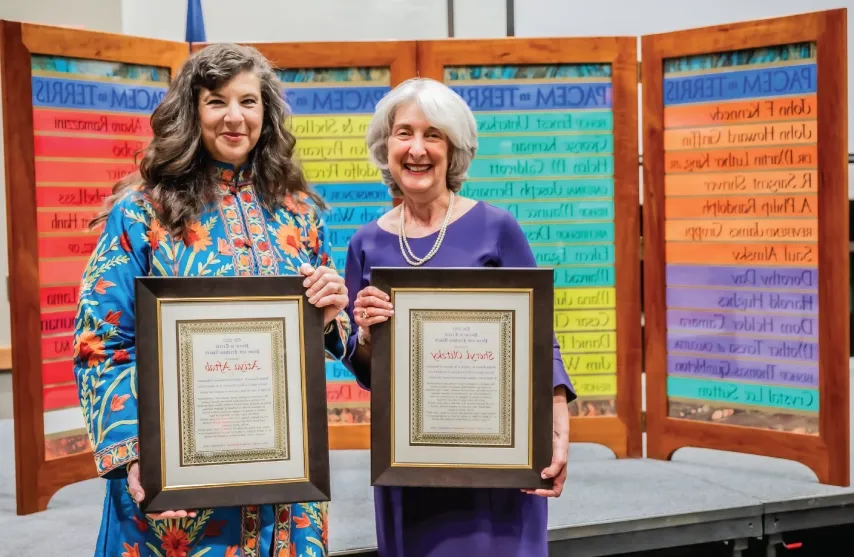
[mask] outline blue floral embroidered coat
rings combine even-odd
[[[139,276],[215,276],[295,274],[302,263],[333,266],[331,246],[327,243],[326,224],[307,196],[288,198],[283,208],[271,214],[258,203],[249,167],[238,170],[217,164],[220,200],[209,203],[200,219],[191,225],[185,239],[172,239],[163,228],[148,197],[140,189],[131,192],[113,206],[82,278],[75,328],[74,369],[81,405],[95,457],[98,474],[108,480],[96,556],[123,557],[257,557],[319,557],[327,555],[327,504],[276,505],[236,508],[198,509],[196,518],[152,520],[141,512],[127,490],[127,465],[137,459],[137,400],[134,337],[134,277]],[[324,332],[327,354],[340,360],[352,327],[344,311]]]

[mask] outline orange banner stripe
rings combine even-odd
[[[683,241],[698,242],[702,241],[715,242],[792,241],[803,242],[814,242],[818,240],[818,219],[782,219],[778,220],[768,219],[766,220],[666,220],[665,225],[665,240],[670,241]]]
[[[712,219],[794,217],[816,217],[818,209],[817,194],[806,195],[772,195],[751,197],[747,196],[671,197],[665,199],[665,219],[678,219],[695,218]]]
[[[666,246],[666,260],[668,264],[731,265],[782,267],[795,266],[817,267],[818,259],[818,248],[816,244],[774,243],[727,244],[723,243],[718,244],[703,242],[682,242],[678,243],[668,242]]]
[[[682,172],[714,172],[762,169],[781,170],[795,168],[815,168],[817,164],[817,149],[815,145],[800,147],[773,147],[688,151],[677,151],[665,152],[665,173]]]
[[[68,282],[79,281],[83,275],[84,270],[89,258],[83,257],[66,260],[54,261],[40,261],[39,265],[40,283]]]
[[[664,128],[743,123],[757,123],[763,121],[773,121],[817,118],[817,99],[815,94],[801,96],[747,101],[717,102],[698,104],[669,106],[664,108]]]
[[[675,195],[691,195],[704,196],[726,194],[804,193],[809,192],[817,192],[819,183],[817,171],[777,171],[710,174],[674,174],[666,175],[664,180],[666,196]]]
[[[768,145],[817,144],[817,121],[812,121],[800,122],[770,123],[746,125],[736,125],[700,128],[689,128],[664,131],[664,146],[666,150],[688,150],[730,147],[748,147]]]

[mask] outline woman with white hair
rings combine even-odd
[[[536,262],[523,231],[509,211],[458,195],[477,148],[477,126],[474,116],[462,98],[445,85],[429,79],[412,79],[401,84],[379,102],[366,136],[371,158],[381,170],[384,182],[402,203],[375,221],[362,227],[350,240],[345,269],[351,316],[359,328],[350,337],[344,362],[363,386],[370,389],[371,327],[388,319],[394,311],[387,295],[369,284],[372,267],[536,267]],[[569,427],[568,402],[576,398],[555,342],[553,372],[554,398],[553,463],[541,473],[544,478],[555,478],[553,490],[409,488],[375,487],[375,505],[378,545],[380,556],[409,557],[456,555],[468,557],[545,557],[547,553],[547,498],[560,496],[566,476]]]

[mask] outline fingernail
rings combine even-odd
[[[311,297],[313,298],[309,298],[309,302],[312,304],[314,304],[316,302],[315,298]]]
[[[303,283],[303,286],[306,287],[309,285],[309,282],[307,278]]]
[[[390,310],[390,314],[392,314],[393,316],[394,312],[393,310],[392,310]]]

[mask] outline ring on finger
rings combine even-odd
[[[368,318],[368,313],[367,309],[363,309],[361,316],[363,320]]]

